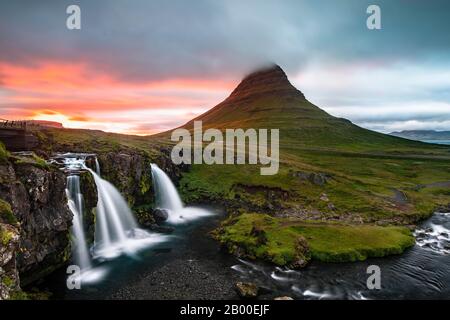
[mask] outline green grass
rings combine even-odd
[[[379,226],[369,225],[358,226],[354,225],[343,225],[306,223],[296,225],[292,227],[295,231],[305,237],[309,243],[313,259],[326,262],[333,262],[356,261],[364,260],[370,257],[382,257],[387,255],[398,254],[402,253],[405,249],[414,245],[415,241],[410,231],[406,227],[392,226],[383,227]]]
[[[220,166],[193,165],[190,171],[184,174],[180,184],[180,190],[185,202],[200,202],[204,199],[233,202],[238,198],[250,206],[258,206],[263,213],[268,202],[272,201],[266,194],[246,192],[241,186],[270,190],[283,190],[289,193],[288,199],[277,198],[281,205],[287,208],[297,208],[312,211],[318,210],[325,215],[349,215],[359,216],[367,222],[383,219],[396,219],[405,223],[413,223],[428,216],[438,207],[450,203],[450,196],[448,192],[430,192],[427,187],[416,191],[416,186],[441,181],[450,181],[450,160],[425,161],[420,159],[400,159],[393,157],[380,158],[369,155],[352,158],[330,151],[326,153],[299,153],[298,157],[283,152],[279,174],[272,176],[260,176],[258,166],[244,165],[224,165]],[[333,177],[323,186],[315,185],[308,181],[302,181],[292,175],[296,172],[326,173]],[[402,190],[407,196],[409,202],[403,207],[394,201],[394,189]],[[326,194],[335,209],[330,210],[327,203],[319,200],[322,194]]]
[[[49,129],[38,130],[34,133],[40,142],[43,151],[50,153],[55,152],[90,152],[95,153],[118,152],[123,152],[129,150],[142,152],[150,156],[160,155],[160,146],[170,144],[166,141],[162,144],[158,138],[148,139],[150,137],[129,135],[105,132],[97,130],[73,129]]]
[[[14,236],[14,233],[13,233],[0,225],[0,243],[4,246],[8,245],[8,244]]]
[[[254,214],[245,214],[224,223],[224,228],[215,231],[214,235],[222,244],[226,246],[231,253],[254,259],[261,259],[269,261],[281,266],[293,263],[298,259],[309,260],[309,254],[298,250],[297,246],[298,242],[302,240],[300,235],[293,230],[287,229],[280,233],[278,221],[271,217],[266,215]],[[263,239],[251,233],[254,228],[260,229],[264,234]]]
[[[305,239],[309,248],[309,253],[301,253],[307,261],[310,255],[312,259],[327,262],[343,262],[364,260],[370,257],[382,257],[388,255],[402,253],[405,249],[414,245],[415,241],[410,231],[406,227],[392,226],[385,227],[372,225],[348,225],[337,223],[328,223],[308,221],[303,221],[296,219],[281,219],[262,214],[243,214],[225,221],[222,227],[215,231],[214,236],[235,255],[244,252],[244,257],[269,261],[279,265],[288,265],[297,259],[299,253],[297,247],[298,239]],[[267,242],[262,245],[252,233],[252,229],[256,226],[259,230],[263,230],[267,238]]]
[[[3,221],[9,224],[16,224],[17,222],[17,220],[15,216],[12,211],[11,207],[9,203],[1,199],[0,200],[0,221]]]
[[[1,141],[0,143],[0,163],[5,163],[7,160],[9,156],[9,154],[4,145]]]

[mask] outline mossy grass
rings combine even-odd
[[[17,224],[17,219],[15,216],[9,203],[1,199],[0,200],[0,221],[3,221],[9,224]]]
[[[1,141],[0,144],[0,163],[5,163],[7,160],[9,156],[9,152],[6,149],[3,143]]]
[[[30,164],[36,167],[42,169],[47,170],[51,167],[50,166],[46,161],[46,160],[37,155],[33,152],[32,154],[31,152],[31,156],[14,156],[14,163],[17,165],[26,164]]]
[[[267,260],[278,265],[287,265],[293,261],[296,253],[296,240],[300,237],[304,238],[308,244],[310,254],[312,259],[327,262],[343,262],[364,260],[370,257],[381,257],[393,254],[399,254],[409,247],[413,246],[415,242],[411,232],[406,227],[394,226],[385,227],[373,225],[349,225],[336,222],[328,223],[309,221],[303,221],[296,219],[281,219],[262,214],[247,213],[231,218],[224,222],[223,226],[214,232],[214,236],[233,253],[238,253],[241,249],[251,258]],[[252,230],[255,226],[264,231],[268,240],[265,244],[259,244],[256,237],[252,234]]]

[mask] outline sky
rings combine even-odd
[[[349,0],[342,1],[328,0],[265,0],[163,0],[98,0],[94,1],[58,0],[0,1],[0,118],[52,120],[62,122],[66,127],[98,129],[106,131],[133,134],[150,134],[171,129],[210,109],[224,99],[246,74],[267,63],[276,63],[284,69],[292,83],[312,102],[333,115],[347,118],[361,126],[382,132],[418,129],[450,130],[450,1],[388,0],[383,1]],[[367,7],[373,3],[381,8],[382,30],[370,30],[366,27]],[[66,26],[66,8],[74,3],[81,8],[81,30],[69,30]]]

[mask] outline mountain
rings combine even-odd
[[[283,70],[277,65],[271,65],[246,76],[225,100],[203,114],[188,122],[182,127],[191,129],[194,121],[202,120],[204,128],[276,128],[280,129],[281,147],[294,144],[300,147],[307,147],[346,150],[372,150],[381,148],[385,150],[396,150],[406,148],[428,148],[425,145],[372,131],[357,126],[346,119],[334,117],[307,100],[302,92],[294,87]]]
[[[401,252],[415,243],[409,229],[392,226],[413,224],[430,215],[440,206],[444,207],[449,204],[450,166],[449,147],[432,145],[379,133],[362,128],[345,119],[334,117],[307,100],[304,94],[292,85],[284,71],[277,64],[247,75],[231,94],[222,102],[210,110],[185,124],[183,128],[192,129],[194,121],[201,120],[205,128],[275,128],[280,130],[280,158],[279,173],[271,176],[261,176],[257,165],[192,165],[180,182],[180,189],[186,202],[216,202],[222,204],[233,215],[213,234],[232,253],[244,258],[268,260],[276,264],[294,267],[304,266],[310,258],[329,262],[352,261]]]
[[[390,135],[408,139],[415,140],[450,140],[450,131],[446,131],[424,130],[402,130],[404,131],[390,133]]]
[[[245,77],[227,98],[209,111],[188,122],[183,127],[191,129],[194,120],[202,120],[204,127],[224,128],[276,128],[280,130],[280,160],[278,173],[274,175],[260,175],[260,165],[222,165],[214,164],[174,165],[170,156],[174,142],[169,140],[170,132],[148,137],[115,134],[92,130],[40,128],[33,132],[41,145],[35,152],[45,158],[56,152],[84,152],[97,154],[103,177],[114,184],[127,199],[141,223],[148,223],[154,206],[155,191],[151,181],[150,163],[156,163],[174,180],[185,204],[218,205],[230,215],[214,236],[232,252],[246,258],[260,257],[281,265],[303,266],[310,258],[328,261],[353,261],[386,254],[399,253],[415,242],[410,231],[397,225],[412,225],[429,216],[437,209],[449,211],[450,161],[450,147],[424,143],[378,133],[356,126],[348,120],[332,116],[307,100],[303,93],[293,86],[280,66],[273,65],[257,71]],[[21,168],[23,160],[4,151],[4,157],[9,158]]]
[[[183,128],[192,129],[194,121],[202,120],[204,128],[276,128],[280,130],[280,170],[276,176],[260,176],[258,166],[244,165],[193,165],[181,182],[181,187],[187,201],[197,201],[204,196],[220,201],[232,200],[238,197],[241,204],[246,203],[247,210],[258,211],[281,215],[328,219],[327,215],[342,219],[369,221],[413,221],[429,214],[434,206],[450,201],[443,196],[430,193],[417,187],[440,181],[450,180],[450,174],[445,170],[450,169],[449,148],[401,138],[376,132],[362,128],[345,119],[332,116],[309,101],[302,92],[291,84],[285,72],[277,65],[271,65],[246,76],[226,99],[208,111],[185,124]]]

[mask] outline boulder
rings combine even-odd
[[[251,298],[255,298],[258,296],[259,290],[258,286],[256,284],[247,282],[237,282],[236,284],[236,288],[237,292],[241,298],[245,298],[247,299]]]
[[[169,210],[160,208],[155,208],[153,212],[153,216],[155,220],[158,224],[163,222],[167,220],[169,216]]]
[[[282,296],[274,298],[274,300],[295,300],[291,297],[287,296]]]
[[[297,172],[293,172],[291,176],[299,178],[302,181],[307,181],[311,183],[316,185],[321,186],[325,185],[332,177],[331,175],[326,173],[322,173],[306,172],[299,171]]]

